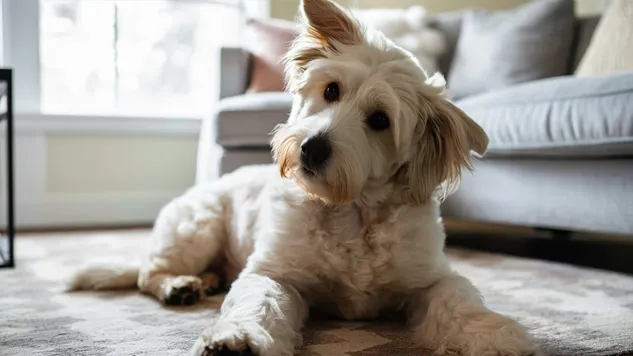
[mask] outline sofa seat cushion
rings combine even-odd
[[[292,95],[285,92],[264,92],[241,95],[227,98],[220,101],[214,115],[215,127],[215,142],[223,147],[269,147],[270,134],[276,125],[286,121],[292,105]]]
[[[455,103],[483,127],[491,139],[487,157],[502,156],[537,156],[582,157],[617,157],[633,155],[633,71],[623,74],[581,78],[568,76],[545,79],[466,98]]]

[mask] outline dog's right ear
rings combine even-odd
[[[346,45],[353,45],[362,42],[362,35],[358,21],[344,9],[331,0],[302,0],[300,8],[300,15],[303,22],[307,29],[307,35],[313,37],[325,47],[336,48],[337,42]]]
[[[408,189],[412,203],[421,203],[433,197],[443,199],[457,188],[463,170],[472,170],[471,159],[471,150],[481,156],[485,154],[488,144],[488,137],[484,130],[471,118],[459,108],[444,98],[433,98],[430,102],[427,98],[423,98],[424,108],[421,112],[424,117],[419,123],[414,134],[414,141],[410,160],[402,171],[402,175],[405,179],[403,183]]]

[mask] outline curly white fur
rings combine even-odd
[[[478,355],[535,355],[539,352],[521,325],[488,309],[474,286],[452,271],[443,250],[445,237],[439,213],[438,199],[454,190],[463,168],[468,170],[471,150],[483,155],[488,138],[478,125],[443,97],[444,81],[438,74],[429,78],[413,56],[377,32],[363,29],[350,14],[329,0],[303,0],[301,9],[304,29],[291,48],[287,60],[288,85],[296,98],[288,121],[276,129],[272,142],[276,165],[246,167],[210,183],[193,188],[164,207],[157,218],[153,233],[153,248],[138,272],[138,288],[166,303],[193,303],[208,283],[209,271],[233,282],[217,319],[204,331],[192,349],[190,355],[236,354],[248,350],[259,356],[292,355],[301,341],[300,331],[311,307],[349,319],[372,319],[387,309],[404,311],[421,344],[439,354]],[[130,271],[115,267],[82,270],[75,278],[77,288],[131,286]],[[300,157],[302,141],[318,134],[327,136],[333,151],[323,170],[308,171]],[[388,130],[374,131],[367,125],[367,117],[377,110],[385,111],[391,126]],[[333,82],[340,86],[340,97],[330,103],[323,98],[324,87]]]

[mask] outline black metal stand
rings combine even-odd
[[[6,111],[0,111],[0,122],[6,120],[6,162],[7,178],[6,183],[7,205],[7,226],[6,233],[7,237],[6,252],[0,245],[0,268],[5,267],[15,267],[14,252],[14,239],[15,235],[14,214],[14,183],[13,160],[14,156],[13,147],[13,123],[12,88],[12,69],[0,69],[0,88],[5,89],[0,91],[0,101],[2,96],[6,97]]]

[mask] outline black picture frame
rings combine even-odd
[[[0,68],[0,101],[4,96],[6,99],[6,110],[1,110],[5,108],[0,108],[0,122],[6,121],[6,170],[7,174],[6,181],[6,205],[7,215],[6,236],[7,242],[6,247],[6,251],[0,245],[0,268],[10,268],[15,267],[14,248],[15,233],[14,188],[14,159],[13,142],[14,134],[13,99],[13,76],[12,69]]]

